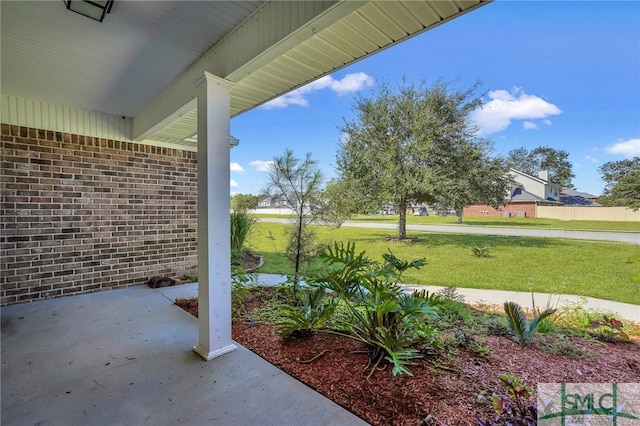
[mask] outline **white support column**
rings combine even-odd
[[[230,93],[233,83],[206,72],[195,82],[197,89],[198,152],[197,156],[198,196],[198,287],[199,309],[199,342],[193,349],[206,361],[234,350],[236,347],[231,338],[231,276],[230,233],[230,148],[229,144],[230,132]]]

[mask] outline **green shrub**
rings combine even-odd
[[[477,424],[481,426],[517,425],[526,426],[533,426],[537,424],[537,410],[532,388],[526,385],[518,378],[510,374],[504,374],[500,376],[500,380],[506,389],[506,394],[498,394],[494,393],[492,398],[495,415],[488,419],[477,419]]]
[[[364,251],[356,254],[355,244],[350,242],[345,245],[336,243],[320,255],[326,266],[324,272],[310,280],[311,284],[333,293],[341,306],[341,315],[334,316],[332,320],[333,328],[328,331],[340,334],[364,343],[371,348],[372,374],[384,359],[393,364],[392,372],[395,376],[400,373],[412,374],[407,367],[414,359],[422,357],[414,345],[419,342],[429,344],[433,340],[434,329],[425,323],[424,318],[436,315],[439,298],[424,291],[417,291],[410,294],[404,293],[397,283],[404,272],[409,269],[421,267],[425,263],[424,258],[410,262],[398,259],[390,252],[383,255],[384,263],[375,262],[368,258]]]
[[[539,345],[539,348],[549,353],[576,359],[582,359],[591,358],[595,356],[596,353],[584,347],[567,336],[561,333],[556,334],[551,334],[542,339]]]
[[[472,246],[472,253],[477,257],[482,258],[486,258],[491,257],[490,252],[490,248],[486,246],[482,246],[482,247],[478,246],[474,246],[473,248]]]
[[[590,326],[595,332],[597,337],[601,340],[609,342],[616,340],[616,339],[629,340],[628,334],[623,329],[623,325],[621,321],[603,314],[602,319],[591,321]]]
[[[232,263],[238,263],[242,256],[242,251],[249,233],[256,220],[248,215],[245,211],[232,211],[230,215],[231,250]]]
[[[435,293],[443,299],[461,303],[465,303],[465,296],[459,293],[456,287],[444,287]]]
[[[509,328],[518,342],[522,347],[526,347],[531,344],[533,336],[537,330],[537,328],[541,321],[555,313],[556,309],[548,308],[541,312],[536,312],[532,320],[528,321],[521,307],[517,304],[513,302],[505,302],[504,305],[505,314],[508,321]]]
[[[277,333],[283,337],[303,337],[311,335],[317,330],[322,328],[330,319],[335,309],[336,305],[333,299],[326,297],[326,293],[323,288],[319,288],[300,289],[295,294],[300,298],[301,306],[286,306],[281,311],[281,318],[276,323]]]
[[[255,281],[255,275],[246,273],[242,268],[236,268],[232,271],[231,282],[231,293],[232,313],[235,317],[240,314],[244,308],[243,303],[244,298],[248,293],[249,290],[247,286]]]

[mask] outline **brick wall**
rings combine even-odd
[[[150,276],[176,276],[196,273],[197,264],[196,243],[196,205],[197,199],[196,153],[192,152],[1,124],[1,232],[0,305],[146,283]]]

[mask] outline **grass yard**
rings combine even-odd
[[[640,222],[598,221],[563,221],[555,219],[533,218],[472,217],[463,217],[463,225],[472,226],[484,226],[507,227],[551,229],[598,231],[640,232]],[[413,224],[438,225],[457,225],[457,218],[454,216],[438,216],[434,215],[426,216],[419,216],[407,215],[407,223]],[[358,215],[351,220],[357,222],[371,222],[398,223],[398,215]]]
[[[470,226],[485,226],[506,227],[552,229],[595,231],[640,232],[640,222],[602,221],[563,221],[555,219],[533,218],[463,217],[463,225]],[[442,225],[457,225],[457,218],[451,215],[445,216],[415,216],[407,214],[407,224]],[[358,215],[349,220],[355,222],[391,223],[398,224],[398,215]],[[254,214],[256,217],[293,218],[293,215],[284,215],[270,214],[266,215]]]
[[[403,281],[409,283],[466,288],[477,288],[574,294],[640,305],[640,263],[631,263],[627,259],[640,257],[640,246],[610,242],[597,242],[544,238],[445,234],[418,232],[409,232],[409,237],[419,237],[418,241],[410,243],[388,242],[384,238],[393,234],[391,230],[315,227],[321,244],[331,244],[335,241],[354,241],[358,252],[365,250],[371,258],[381,260],[381,254],[391,249],[397,257],[407,260],[425,257],[428,263],[418,271],[407,271]],[[265,264],[259,272],[285,274],[293,272],[283,254],[286,244],[285,225],[273,223],[258,222],[252,231],[248,243],[251,249],[264,256]],[[474,256],[471,247],[489,247],[491,257],[481,258]]]

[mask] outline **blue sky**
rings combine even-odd
[[[640,155],[640,1],[543,1],[531,2],[499,0],[354,64],[231,120],[231,134],[240,140],[240,145],[231,150],[231,193],[259,193],[267,181],[266,164],[289,147],[300,158],[310,151],[327,178],[335,176],[335,155],[343,120],[352,118],[352,107],[356,93],[366,94],[379,82],[400,83],[404,76],[408,82],[432,82],[440,77],[456,81],[462,89],[480,80],[487,105],[473,116],[481,127],[483,136],[494,142],[496,154],[504,155],[513,148],[547,146],[568,151],[576,178],[572,181],[578,190],[600,195],[604,185],[597,170],[603,163]]]

